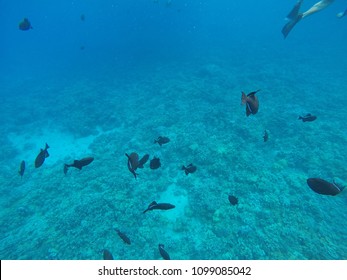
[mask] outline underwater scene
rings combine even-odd
[[[0,0],[1,43],[0,48],[0,182],[0,258],[11,260],[98,260],[106,259],[135,260],[346,260],[347,256],[347,80],[347,3],[343,1],[319,1],[323,6],[315,5],[318,0],[101,0],[48,1],[40,0]],[[312,6],[319,9],[310,15]]]

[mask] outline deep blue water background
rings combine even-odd
[[[8,1],[0,0],[0,127],[2,152],[0,156],[2,199],[1,259],[97,259],[102,257],[100,250],[107,247],[120,259],[158,259],[157,242],[164,242],[175,259],[346,259],[346,192],[334,197],[322,197],[309,190],[306,184],[307,177],[322,177],[331,181],[334,176],[347,181],[346,154],[347,134],[345,129],[347,80],[347,18],[337,19],[335,14],[347,8],[346,1],[337,1],[325,10],[301,21],[284,41],[281,31],[285,17],[296,1],[216,0],[173,0],[169,5],[163,0]],[[141,171],[144,179],[134,181],[127,169],[124,153],[134,151],[159,155],[163,161],[163,173],[154,175],[150,171]],[[176,196],[178,206],[174,218],[156,213],[151,221],[135,218],[151,201],[163,196],[168,199]],[[64,179],[61,168],[63,163],[86,154],[96,156],[95,169],[89,173],[87,169]],[[133,247],[127,251],[121,243],[116,245],[105,235],[114,226],[114,213],[123,217],[116,222],[137,241],[143,253]],[[32,161],[46,141],[53,147],[43,169],[35,170],[28,164],[24,179],[18,178],[17,169],[21,160]],[[258,88],[261,107],[258,115],[247,118],[240,104],[240,91],[249,92]],[[220,202],[219,193],[227,194],[230,190],[241,196],[238,211]],[[191,160],[197,163],[201,172],[188,177],[174,169]],[[172,140],[166,148],[153,147],[152,140],[161,134],[169,135]],[[318,114],[318,121],[303,126],[297,115],[309,112]],[[33,29],[25,32],[18,30],[18,24],[25,16],[30,20]],[[272,131],[268,148],[260,146],[264,129]],[[108,221],[92,233],[87,229],[103,218]],[[306,0],[303,4],[303,11],[315,2]],[[158,233],[150,232],[154,222],[158,227]],[[114,188],[126,190],[123,194],[114,193]],[[231,214],[230,228],[223,228]],[[292,242],[296,244],[292,249],[284,245]],[[166,240],[156,240],[167,233]],[[133,213],[133,205],[140,206]],[[313,228],[321,222],[322,228]],[[214,194],[210,196],[205,186]],[[306,191],[301,195],[300,186]]]

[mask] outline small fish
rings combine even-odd
[[[148,208],[144,211],[142,212],[145,213],[148,211],[157,210],[167,210],[175,208],[175,205],[173,205],[169,203],[158,203],[155,201],[153,201],[153,202],[149,204]]]
[[[182,166],[181,170],[184,170],[186,175],[188,175],[190,173],[194,173],[197,169],[197,167],[190,163],[189,165],[186,166],[188,167]]]
[[[257,90],[255,91],[250,93],[246,95],[243,91],[242,93],[241,102],[241,104],[246,104],[246,115],[247,117],[251,114],[255,115],[258,111],[259,107],[259,102],[257,97],[255,94],[261,90]]]
[[[118,229],[115,229],[115,230],[120,238],[121,238],[125,243],[130,245],[131,243],[130,239],[122,232]]]
[[[105,249],[103,251],[103,259],[106,260],[112,260],[114,259],[112,254],[109,250]]]
[[[95,159],[92,157],[85,157],[87,158],[83,158],[80,160],[73,160],[75,161],[71,164],[65,164],[64,167],[64,174],[66,174],[69,167],[74,167],[80,170],[83,169],[81,168],[88,165]]]
[[[170,256],[169,255],[164,248],[164,245],[163,244],[159,244],[158,246],[159,252],[161,256],[164,260],[170,260]]]
[[[153,169],[158,169],[161,165],[160,159],[156,157],[154,157],[150,162],[150,168]]]
[[[41,149],[39,154],[37,156],[35,160],[35,168],[37,168],[41,166],[42,166],[42,165],[47,157],[49,157],[49,155],[48,151],[47,151],[49,147],[47,143],[46,144],[45,149]]]
[[[135,172],[138,166],[139,162],[139,157],[137,153],[134,152],[130,154],[131,155],[125,154],[127,156],[128,160],[127,165],[130,172],[134,175],[135,179],[136,179],[138,174]]]
[[[161,147],[164,143],[165,144],[170,142],[170,139],[167,137],[165,137],[159,136],[155,141],[154,139],[154,143],[158,143]]]
[[[230,204],[234,206],[238,204],[238,198],[232,195],[228,195],[228,199],[230,203]]]
[[[85,16],[86,15],[82,14],[80,16],[81,21],[85,21]]]
[[[269,137],[269,134],[267,130],[264,130],[264,135],[263,136],[264,142],[267,142]]]
[[[20,165],[19,171],[18,172],[21,177],[22,178],[24,174],[25,168],[25,162],[23,159]]]
[[[26,31],[32,29],[34,28],[32,27],[31,24],[27,18],[24,18],[19,24],[19,29],[23,31]]]
[[[299,116],[298,119],[298,120],[302,120],[304,122],[311,122],[317,119],[317,117],[313,115],[309,114],[306,114],[306,115],[302,117],[303,116]]]
[[[144,164],[148,161],[149,157],[149,154],[145,154],[139,161],[138,164],[138,168],[143,168]]]
[[[345,187],[340,186],[335,183],[331,183],[319,178],[308,178],[307,181],[308,186],[315,192],[319,194],[325,195],[329,195],[334,196],[340,193]]]

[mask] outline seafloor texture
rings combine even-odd
[[[152,65],[123,70],[123,76],[111,70],[93,80],[82,75],[68,78],[33,80],[29,77],[20,82],[7,80],[4,87],[4,100],[1,112],[1,196],[0,259],[102,259],[102,249],[108,249],[115,259],[161,259],[157,244],[162,243],[172,259],[347,259],[346,229],[347,225],[347,190],[336,196],[323,196],[313,192],[305,183],[308,177],[320,177],[330,181],[335,177],[347,181],[346,149],[346,100],[342,92],[347,92],[346,75],[333,65],[321,65],[313,59],[300,64],[285,59],[273,61],[265,57],[248,63],[212,57],[200,60]],[[147,162],[143,169],[137,169],[137,179],[128,171],[126,154],[133,152],[160,157],[162,166],[153,171]],[[241,90],[248,92],[261,89],[257,94],[260,102],[259,112],[253,116],[245,117],[245,106],[240,106]],[[65,176],[62,165],[87,156],[93,156],[95,161],[81,170],[70,168]],[[49,156],[40,168],[34,169],[34,159],[46,142],[49,146]],[[142,213],[152,201],[172,203],[177,207],[166,211],[155,210]],[[317,121],[303,123],[297,116],[307,113],[318,115]],[[186,176],[180,167],[191,163],[197,166],[197,171]],[[161,147],[153,142],[159,135],[168,137],[172,140]],[[115,232],[116,227],[131,239],[131,245],[125,244]],[[22,180],[17,172],[21,160],[26,160],[27,167]],[[238,204],[233,207],[228,200],[228,194],[238,197]],[[266,128],[269,132],[269,141],[263,142],[263,133]]]

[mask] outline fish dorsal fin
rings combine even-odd
[[[254,98],[254,95],[261,90],[259,88],[258,90],[251,92],[248,94],[247,93],[247,97]]]
[[[149,207],[157,205],[157,202],[156,201],[152,201],[154,202],[150,203]]]

